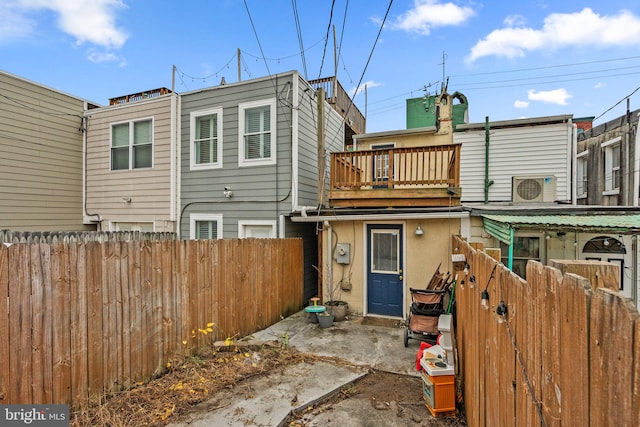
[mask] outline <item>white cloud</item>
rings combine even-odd
[[[504,24],[508,27],[517,27],[525,25],[526,19],[524,16],[520,15],[508,15],[503,21]]]
[[[588,46],[598,48],[617,46],[635,46],[640,45],[640,18],[629,11],[621,10],[617,15],[599,15],[588,7],[579,12],[567,14],[557,13],[548,15],[545,19],[541,29],[528,28],[522,25],[495,30],[479,41],[473,46],[467,58],[467,62],[472,62],[482,57],[489,56],[505,57],[510,58],[523,57],[529,52],[539,50],[550,50],[574,46]],[[516,21],[510,20],[506,23]]]
[[[33,30],[36,23],[21,14],[11,3],[2,2],[0,5],[0,43],[12,39],[18,39],[29,35]]]
[[[594,85],[594,89],[599,89],[607,86],[606,83],[600,82],[599,82]]]
[[[532,89],[528,91],[528,99],[531,101],[537,101],[549,104],[564,105],[568,105],[567,100],[573,97],[563,88],[549,91],[536,91]]]
[[[119,62],[119,66],[123,67],[126,65],[126,61],[124,58],[120,57],[112,52],[106,51],[99,51],[92,48],[87,51],[87,57],[90,61],[95,63],[112,62]]]
[[[4,8],[6,7],[13,25],[18,25],[22,22],[31,22],[28,18],[29,12],[45,9],[55,12],[58,16],[58,25],[62,31],[72,36],[76,39],[77,44],[82,44],[86,42],[110,49],[119,48],[124,44],[128,36],[126,32],[116,26],[115,19],[117,10],[126,7],[121,0],[16,0],[1,9],[3,17],[1,21],[5,25],[7,18]]]
[[[517,100],[514,103],[514,107],[519,109],[523,109],[528,107],[530,104],[531,103],[527,101]]]
[[[397,29],[426,35],[430,34],[431,29],[435,27],[450,26],[454,26],[462,24],[474,15],[475,11],[469,7],[461,7],[452,2],[443,3],[439,0],[414,0],[414,7],[404,14],[400,15],[390,26],[393,29]]]
[[[376,82],[372,81],[366,81],[368,82],[364,82],[357,88],[353,88],[350,90],[348,92],[351,97],[353,97],[359,93],[363,92],[366,86],[367,91],[368,90],[375,87],[381,86],[381,83]]]

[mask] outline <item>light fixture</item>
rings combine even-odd
[[[548,233],[546,233],[545,238],[546,240],[550,240],[551,239],[551,235]]]
[[[223,195],[227,198],[231,198],[233,195],[233,190],[232,192],[231,187],[224,187]]]
[[[424,232],[420,225],[418,225],[414,233],[416,236],[420,236],[424,235]]]
[[[609,246],[610,243],[609,243],[608,239],[605,239],[603,242],[604,246]]]
[[[122,200],[123,203],[127,204],[132,202],[132,198],[130,197],[123,197]]]
[[[489,295],[487,290],[486,289],[482,291],[481,296],[481,306],[486,310],[488,310],[489,306]]]
[[[498,315],[502,317],[506,315],[508,311],[507,306],[504,301],[501,300],[497,307],[496,312]]]

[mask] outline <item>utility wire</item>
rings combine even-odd
[[[183,71],[176,66],[176,70],[184,77],[190,78],[194,81],[196,80],[200,80],[204,81],[212,77],[217,77],[221,71],[225,69],[225,68],[229,68],[229,64],[236,58],[237,54],[234,54],[225,65],[224,65],[217,71],[216,72],[203,77],[195,77],[188,74]]]
[[[332,3],[330,13],[329,22],[327,28],[325,39],[325,43],[324,45],[322,58],[318,77],[319,80],[322,76],[322,71],[325,58],[330,29],[331,28],[333,12],[335,4],[335,0],[333,0]]]
[[[268,75],[271,76],[271,73],[265,56],[254,24],[246,0],[243,0],[251,25],[262,56],[263,61],[264,59],[265,66],[267,70]]]
[[[309,79],[308,78],[307,68],[304,48],[302,35],[298,13],[297,7],[296,0],[292,0],[292,4],[298,39],[300,49],[300,53],[302,61],[305,80]]]
[[[347,117],[350,110],[353,104],[353,99],[357,94],[369,64],[378,42],[385,23],[391,8],[393,1],[394,0],[390,0],[388,7],[375,40],[370,52],[366,63],[355,90],[354,95],[350,98],[350,102],[348,107],[343,117]]]
[[[639,90],[640,90],[640,86],[638,87],[628,95],[623,98],[614,105],[598,116],[592,121],[594,121],[598,120],[600,118],[617,106],[621,103],[626,99],[630,97],[634,94]]]
[[[349,3],[348,0],[346,0],[345,9],[343,19],[339,45],[337,53],[338,58],[342,57],[341,56],[341,53],[342,45],[344,38],[344,32],[346,25],[347,12]]]
[[[258,59],[260,59],[272,61],[280,61],[291,58],[296,57],[301,53],[299,52],[298,52],[285,56],[277,58],[267,58],[258,56],[243,50],[241,51],[245,56],[249,56]],[[324,37],[316,42],[304,51],[305,53],[315,47],[322,42],[326,40]]]

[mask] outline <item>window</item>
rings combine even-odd
[[[583,198],[587,197],[587,185],[588,169],[587,160],[588,150],[579,154],[577,160],[577,178],[576,182],[577,188],[577,198]]]
[[[111,170],[125,170],[152,167],[153,153],[153,119],[141,120],[115,124],[111,126]]]
[[[529,260],[541,261],[542,257],[541,254],[540,237],[519,236],[514,238],[513,245],[513,258],[512,271],[521,277],[526,279],[526,265]],[[501,260],[504,265],[508,265],[508,260],[509,246],[501,242]]]
[[[395,146],[394,142],[390,144],[376,145],[372,145],[371,148],[373,150],[385,150],[385,151],[384,154],[378,154],[374,155],[373,160],[373,181],[388,181],[389,177],[389,168],[390,164],[389,153],[387,150],[393,149]]]
[[[190,214],[190,239],[217,239],[222,238],[222,222],[223,216],[220,214]]]
[[[190,115],[190,166],[191,170],[219,168],[222,167],[222,108],[216,108],[205,111],[193,112]]]
[[[255,221],[238,221],[238,238],[276,238],[276,221],[257,220]]]
[[[275,164],[276,158],[275,148],[276,138],[276,104],[275,99],[267,101],[261,101],[239,104],[239,134],[241,138],[239,150],[239,166],[247,166]]]
[[[621,182],[621,178],[620,159],[621,155],[620,146],[621,137],[617,137],[602,144],[601,147],[604,148],[605,162],[605,188],[604,195],[614,195],[619,193]]]

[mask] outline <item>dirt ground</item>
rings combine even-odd
[[[198,410],[221,390],[236,390],[243,399],[246,392],[241,386],[243,381],[257,375],[263,375],[287,365],[322,359],[316,356],[302,353],[277,342],[254,349],[236,347],[232,352],[208,350],[194,356],[178,358],[167,363],[167,370],[162,376],[146,383],[134,383],[129,389],[110,396],[105,396],[82,408],[72,408],[71,427],[162,426],[187,419],[189,413]],[[467,426],[462,417],[431,417],[421,397],[421,378],[372,371],[355,383],[345,387],[333,396],[292,416],[287,424],[293,426],[312,426],[339,425],[339,415],[354,405],[370,407],[371,411],[366,420],[362,420],[362,426]],[[377,423],[375,414],[384,415],[384,420],[389,420],[389,414],[396,414],[390,418],[396,422]],[[335,363],[345,363],[341,360],[321,358]]]
[[[349,412],[352,420],[355,412],[369,412],[365,419],[359,420],[362,426],[373,426],[382,425],[386,427],[397,426],[416,426],[449,427],[467,426],[464,418],[460,416],[444,416],[435,418],[429,413],[421,396],[422,382],[420,378],[374,371],[352,385],[344,388],[338,393],[325,401],[291,417],[289,426],[344,426],[338,415],[341,411]],[[370,411],[352,411],[353,407],[370,408]]]

